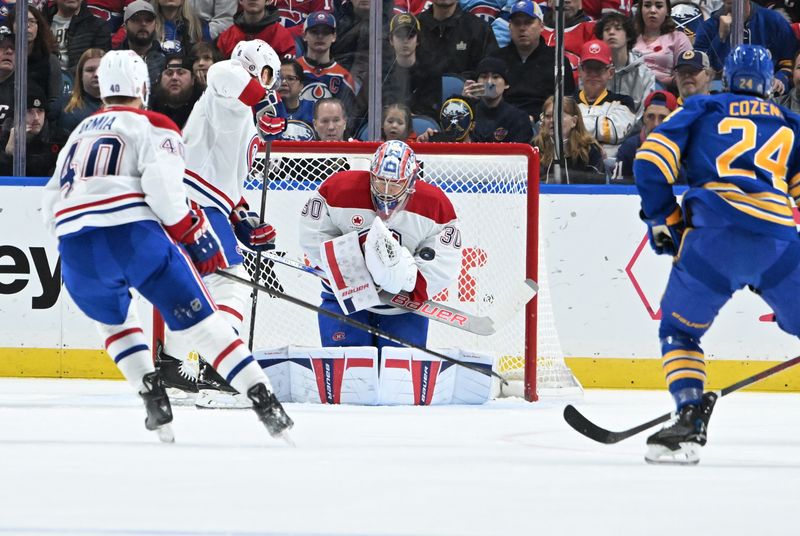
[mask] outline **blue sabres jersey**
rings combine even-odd
[[[676,209],[676,203],[672,188],[680,168],[684,166],[690,189],[684,197],[684,208],[693,208],[693,200],[701,200],[698,209],[709,209],[728,223],[754,232],[792,240],[797,234],[792,212],[791,198],[797,204],[800,194],[800,155],[794,149],[800,135],[800,116],[772,103],[754,96],[725,93],[716,95],[691,97],[646,138],[636,155],[633,173],[642,199],[642,209],[649,218],[666,218]]]

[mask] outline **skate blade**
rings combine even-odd
[[[699,454],[701,446],[696,443],[688,442],[683,443],[679,443],[680,449],[673,451],[662,445],[648,445],[648,451],[645,455],[645,461],[650,464],[661,465],[694,465],[698,464],[700,460]]]
[[[289,446],[295,449],[296,445],[296,444],[290,435],[287,430],[276,436],[277,439],[281,439],[282,440]]]
[[[244,396],[225,393],[218,391],[201,390],[194,401],[195,407],[203,409],[247,409],[252,408],[252,402]]]
[[[170,424],[164,424],[156,429],[155,431],[160,441],[164,443],[174,443],[175,440],[173,431],[172,430]]]

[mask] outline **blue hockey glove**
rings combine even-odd
[[[255,251],[261,251],[270,250],[275,248],[275,244],[276,230],[269,224],[260,222],[258,214],[249,210],[248,204],[242,200],[238,206],[234,209],[230,216],[230,220],[233,225],[235,234],[240,242],[249,248]]]
[[[648,238],[651,246],[657,255],[668,254],[672,256],[677,255],[683,235],[685,231],[685,225],[680,207],[676,206],[675,210],[665,218],[660,218],[652,219],[647,217],[642,210],[639,217],[648,225]]]
[[[214,272],[218,269],[228,267],[217,240],[210,232],[205,218],[202,212],[196,213],[191,211],[182,220],[171,226],[165,226],[171,237],[184,246],[198,272],[202,275],[207,275]]]
[[[287,113],[284,105],[281,100],[279,95],[274,91],[269,91],[261,101],[252,107],[253,110],[254,120],[259,136],[264,141],[271,141],[279,138],[286,129],[287,125],[286,117]]]

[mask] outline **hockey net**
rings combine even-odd
[[[528,276],[540,284],[539,294],[526,307],[518,310],[491,336],[479,336],[431,321],[427,346],[432,349],[451,347],[492,352],[496,355],[496,370],[509,379],[511,386],[500,393],[535,400],[537,396],[572,395],[581,387],[564,362],[550,302],[544,258],[538,246],[538,159],[531,147],[518,144],[414,144],[421,167],[420,178],[443,189],[456,208],[462,232],[462,264],[457,283],[433,298],[469,313],[497,317],[506,303],[512,302],[516,287],[508,282],[522,282]],[[274,225],[278,232],[275,252],[292,260],[304,259],[298,245],[297,221],[304,203],[321,182],[339,170],[366,169],[377,144],[366,142],[328,143],[274,142],[270,150],[265,219]],[[314,313],[262,293],[257,298],[253,350],[288,346],[321,346]],[[313,304],[320,304],[320,282],[315,276],[262,258],[260,283]],[[255,153],[251,172],[245,184],[246,197],[254,211],[260,208],[265,162],[265,151]],[[256,255],[246,253],[245,267],[253,277]],[[250,325],[250,318],[245,318],[246,330]]]

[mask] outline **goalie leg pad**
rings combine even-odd
[[[183,336],[187,337],[194,341],[197,350],[222,376],[229,383],[239,392],[246,392],[249,388],[258,383],[269,383],[260,367],[255,361],[244,343],[235,333],[220,314],[215,313],[184,331]]]

